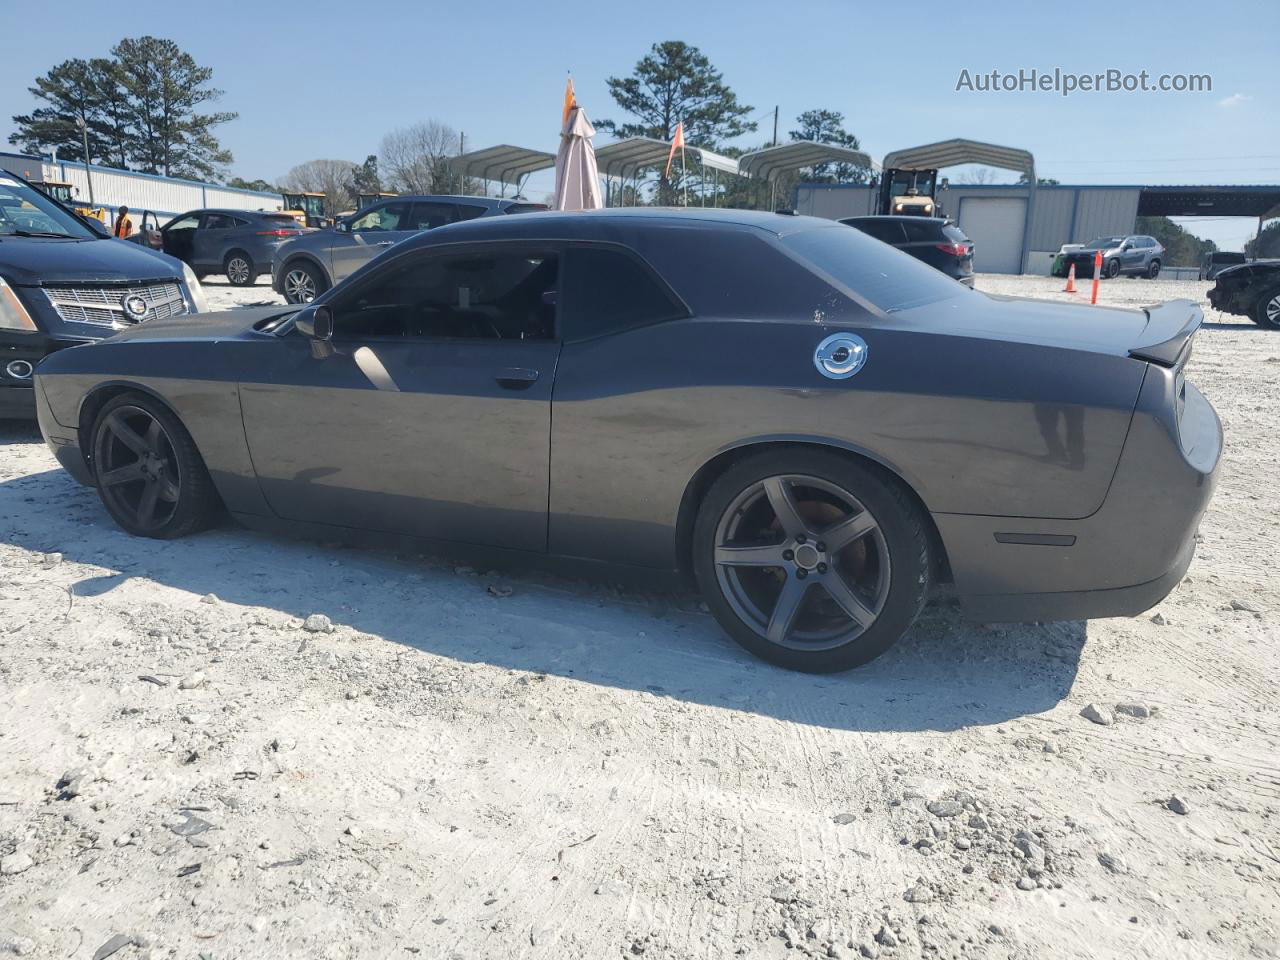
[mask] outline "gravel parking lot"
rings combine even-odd
[[[931,606],[897,648],[864,669],[830,678],[790,674],[751,659],[722,634],[695,599],[260,536],[230,526],[169,544],[128,538],[111,523],[94,494],[65,477],[30,426],[0,425],[0,956],[241,958],[754,957],[1228,958],[1280,957],[1280,698],[1277,694],[1280,530],[1280,335],[1207,309],[1189,374],[1217,406],[1228,438],[1221,480],[1188,578],[1158,609],[1138,618],[1037,625],[973,626],[945,602]],[[1103,303],[1134,305],[1183,296],[1204,302],[1205,282],[1118,280],[1103,283]],[[1066,299],[1061,280],[983,275],[977,286],[990,293]],[[266,282],[240,290],[213,280],[207,290],[217,306],[279,301]]]

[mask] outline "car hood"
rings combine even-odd
[[[295,312],[301,308],[282,304],[266,307],[237,309],[227,311],[185,315],[143,322],[110,338],[112,342],[129,341],[197,340],[214,341],[242,338],[270,318]]]
[[[1280,259],[1262,259],[1233,265],[1217,271],[1216,278],[1220,279],[1240,277],[1253,272],[1255,268],[1259,268],[1260,272],[1280,271]]]
[[[107,239],[66,240],[0,236],[0,275],[13,285],[36,286],[44,283],[78,281],[122,281],[168,279],[181,279],[182,271],[179,260],[126,241]]]
[[[1134,344],[1142,340],[1150,319],[1146,311],[1094,306],[1084,303],[1063,303],[987,294],[971,291],[945,300],[891,315],[893,321],[908,328],[990,340],[1032,344],[1124,356]]]

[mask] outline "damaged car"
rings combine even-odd
[[[1280,331],[1280,258],[1254,261],[1225,269],[1217,274],[1216,282],[1207,295],[1211,305],[1222,312],[1248,317],[1261,327]]]

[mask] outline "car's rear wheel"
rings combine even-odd
[[[1159,276],[1161,265],[1160,260],[1152,260],[1146,272],[1146,278],[1154,280]]]
[[[300,263],[287,266],[282,285],[286,301],[292,304],[304,304],[312,302],[325,288],[324,279],[316,268],[308,264]]]
[[[1119,276],[1121,270],[1121,266],[1118,259],[1113,259],[1105,262],[1103,273],[1105,278],[1113,279]]]
[[[713,484],[701,504],[694,531],[693,562],[700,589],[718,622],[737,642],[760,657],[789,668],[813,672],[834,672],[864,664],[884,652],[908,629],[922,607],[929,585],[929,543],[922,511],[896,483],[867,466],[839,454],[814,451],[777,451],[749,458],[731,468]]]
[[[250,286],[256,281],[256,271],[252,260],[247,253],[239,251],[233,251],[226,256],[224,263],[224,272],[231,284],[235,286]]]
[[[95,478],[102,502],[115,521],[130,534],[161,539],[178,538],[206,526],[216,511],[218,499],[210,477],[190,435],[176,417],[158,401],[144,394],[129,392],[108,400],[96,417],[92,431],[92,453]]]
[[[1264,291],[1256,301],[1252,315],[1252,319],[1260,326],[1269,329],[1280,330],[1280,285]]]

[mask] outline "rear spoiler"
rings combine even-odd
[[[1138,343],[1129,349],[1129,356],[1168,367],[1176,366],[1189,348],[1192,339],[1204,321],[1203,312],[1199,305],[1189,300],[1183,299],[1142,308],[1148,319]]]

